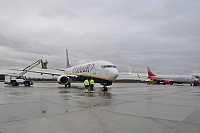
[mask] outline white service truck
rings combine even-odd
[[[5,75],[5,82],[3,83],[8,84],[12,84],[10,85],[15,86],[22,85],[22,84],[26,86],[30,86],[34,84],[34,81],[30,80],[28,80],[22,77],[18,77],[10,75]]]
[[[26,86],[30,86],[34,84],[34,81],[26,79],[23,75],[33,68],[40,64],[41,63],[43,65],[42,59],[39,59],[39,60],[28,66],[22,70],[18,70],[18,68],[17,71],[22,71],[22,72],[18,74],[14,73],[9,74],[5,75],[5,79],[4,83],[7,84],[11,84],[13,86],[19,86],[17,85],[22,84]],[[16,70],[17,69],[10,69],[12,70]]]

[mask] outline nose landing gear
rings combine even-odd
[[[108,88],[105,86],[103,86],[103,90],[101,91],[108,91]]]
[[[199,82],[198,81],[194,81],[193,86],[199,86]]]

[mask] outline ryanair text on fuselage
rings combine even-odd
[[[93,62],[92,64],[88,64],[80,66],[74,67],[72,71],[74,73],[80,73],[89,72],[93,69],[95,64]]]

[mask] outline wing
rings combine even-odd
[[[148,76],[140,75],[137,73],[138,78],[148,79],[149,77]],[[145,75],[146,75],[146,74],[145,73]]]
[[[10,75],[15,76],[19,76],[20,72],[17,70],[1,70],[0,73],[0,75],[9,75],[12,76]]]
[[[64,71],[55,70],[51,69],[33,69],[27,72],[37,73],[42,74],[40,75],[45,74],[46,74],[54,76],[54,75],[57,76],[64,75]]]
[[[59,69],[38,69],[34,68],[34,69],[27,71],[33,73],[38,73],[42,75],[43,74],[51,75],[54,76],[58,76],[65,75],[70,78],[76,78],[77,76],[78,75],[71,74],[67,74],[66,75],[65,70]],[[11,69],[14,70],[21,71],[23,70],[15,69]]]

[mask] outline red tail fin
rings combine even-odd
[[[147,65],[148,75],[149,77],[154,76],[156,76],[150,69]]]

